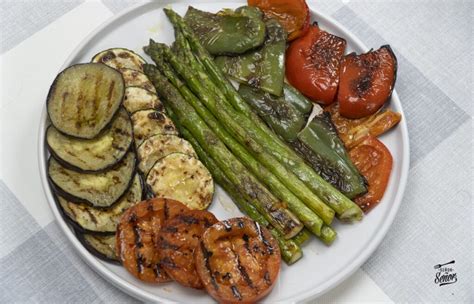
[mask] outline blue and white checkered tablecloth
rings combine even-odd
[[[403,104],[410,133],[411,163],[408,186],[402,204],[391,229],[374,255],[347,281],[314,302],[321,303],[364,302],[441,302],[474,303],[473,262],[473,148],[473,48],[474,1],[449,1],[381,0],[377,1],[319,0],[308,2],[312,8],[330,15],[359,37],[366,45],[377,46],[390,43],[400,61],[396,88]],[[136,301],[101,278],[86,265],[73,250],[55,222],[42,191],[37,162],[37,136],[41,109],[50,83],[66,58],[82,39],[104,21],[135,2],[106,0],[98,1],[0,1],[0,93],[0,303],[23,302],[58,303],[127,303]],[[458,279],[457,283],[440,287],[434,283],[435,276],[434,265],[455,259],[454,267]]]

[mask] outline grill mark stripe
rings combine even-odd
[[[209,252],[205,246],[203,242],[200,242],[201,251],[202,251],[205,261],[205,266],[209,273],[210,273],[211,279],[211,283],[216,291],[220,290],[219,289],[219,287],[217,283],[214,275],[211,269],[209,261],[209,257],[212,256],[212,252]]]
[[[273,254],[274,251],[272,246],[269,242],[264,236],[261,230],[260,226],[256,221],[255,223],[255,227],[259,236],[260,240],[261,239],[267,250],[270,255]]]
[[[244,280],[247,284],[247,285],[253,289],[256,289],[254,285],[253,286],[253,282],[249,276],[244,266],[242,266],[239,256],[237,254],[237,264],[239,271],[244,279]],[[258,293],[258,290],[257,291]]]
[[[242,299],[242,297],[239,291],[235,285],[232,285],[231,288],[232,292],[234,297],[238,299],[240,302]]]
[[[97,219],[89,209],[90,208],[85,208],[86,213],[87,213],[94,224],[97,224]]]

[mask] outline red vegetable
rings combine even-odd
[[[378,204],[382,198],[386,189],[392,168],[393,160],[390,152],[383,143],[374,137],[368,136],[365,140],[358,145],[349,152],[350,157],[354,164],[361,173],[368,181],[368,192],[364,195],[355,199],[355,203],[366,213]]]
[[[321,29],[315,24],[313,24],[306,35],[292,42],[286,53],[286,77],[291,84],[306,96],[312,100],[326,105],[332,103],[335,99],[336,94],[339,81],[339,73],[340,63],[343,57],[346,45],[346,41]]]
[[[288,32],[288,41],[293,40],[305,34],[309,28],[310,18],[309,8],[304,0],[248,0],[248,5],[258,7],[264,12],[267,17],[276,18]]]
[[[390,99],[395,84],[397,68],[397,60],[389,45],[385,45],[378,50],[359,55],[352,53],[345,56],[341,66],[339,89],[337,99],[340,105],[340,114],[348,118],[359,118],[371,115],[376,112],[382,107],[384,103]]]

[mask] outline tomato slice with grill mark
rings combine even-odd
[[[310,28],[306,35],[292,42],[286,52],[286,76],[289,82],[302,93],[313,101],[326,105],[332,103],[335,99],[339,82],[339,76],[340,64],[342,60],[346,46],[346,41],[342,38],[331,34],[319,28],[317,24],[313,24]]]
[[[233,218],[215,224],[206,230],[202,237],[199,250],[195,251],[196,268],[199,276],[209,294],[218,301],[224,303],[254,303],[268,294],[273,287],[279,273],[281,260],[278,244],[266,228],[247,218]]]
[[[218,221],[212,213],[206,211],[194,210],[188,210],[171,218],[165,222],[158,236],[158,251],[161,258],[161,265],[168,275],[174,280],[184,286],[199,289],[205,288],[204,287],[196,271],[194,260],[194,251],[198,248],[201,237],[205,230],[214,224]]]
[[[167,282],[171,280],[162,267],[160,263],[160,257],[156,249],[156,245],[158,240],[158,234],[165,220],[189,209],[186,206],[179,202],[173,200],[160,198],[143,201],[129,208],[122,216],[117,228],[116,235],[116,253],[125,268],[133,275],[144,282],[157,283]]]

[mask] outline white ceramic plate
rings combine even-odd
[[[283,265],[280,277],[273,291],[265,300],[269,303],[307,300],[319,296],[339,284],[362,265],[379,245],[388,230],[401,203],[407,179],[409,160],[409,146],[407,128],[398,94],[394,91],[390,106],[396,111],[402,113],[402,122],[393,130],[381,138],[393,155],[394,164],[388,187],[382,202],[361,222],[352,225],[335,223],[334,227],[338,233],[338,238],[331,247],[327,247],[315,239],[304,246],[304,257],[294,265],[290,267]],[[99,28],[83,41],[64,63],[63,69],[75,63],[89,62],[93,55],[102,50],[114,47],[123,47],[132,49],[147,58],[142,51],[142,46],[146,45],[150,37],[159,42],[170,43],[175,39],[171,25],[162,11],[164,3],[145,3],[132,8],[114,17]],[[46,106],[43,111],[39,134],[39,157],[40,171],[44,190],[51,208],[61,228],[86,263],[107,280],[134,297],[149,301],[195,303],[208,303],[212,300],[205,292],[182,287],[175,283],[156,285],[147,284],[139,281],[130,275],[124,268],[106,263],[91,255],[76,238],[71,228],[64,220],[54,200],[51,189],[48,184],[46,170],[46,161],[49,155],[44,144],[44,136],[47,123]],[[348,51],[366,52],[368,48],[353,35],[334,20],[317,12],[312,10],[312,21],[318,21],[321,27],[347,40]],[[210,210],[220,219],[242,215],[222,189],[218,188]],[[205,11],[217,11],[224,7],[236,8],[238,3],[196,3],[189,2],[194,6]],[[187,4],[171,4],[171,7],[181,14],[185,13]]]

